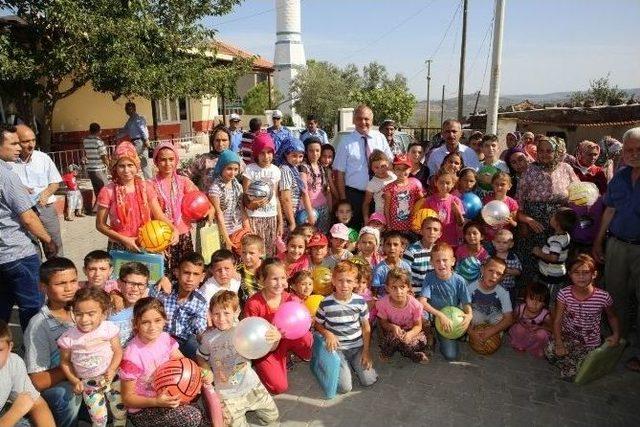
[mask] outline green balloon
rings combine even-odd
[[[463,316],[464,312],[460,308],[452,306],[446,306],[440,310],[444,315],[452,321],[452,328],[450,332],[445,332],[439,319],[440,318],[436,318],[436,329],[440,335],[448,339],[457,339],[464,335],[467,329],[462,327],[462,324],[464,320]]]
[[[348,237],[350,242],[357,242],[359,237],[359,232],[352,228],[349,228]]]

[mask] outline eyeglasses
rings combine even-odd
[[[130,282],[132,281],[121,280],[122,283],[126,285],[140,289],[144,289],[144,288],[148,287],[148,284],[146,283]]]
[[[281,118],[279,117],[273,117],[273,120],[281,120]]]

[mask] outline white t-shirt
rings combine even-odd
[[[40,395],[33,385],[27,373],[24,361],[16,353],[10,353],[5,365],[0,370],[0,410],[9,408],[4,408],[5,404],[9,401],[13,402],[19,394],[25,393],[29,395],[33,401],[37,400]]]
[[[390,171],[388,178],[382,179],[375,176],[371,179],[367,185],[366,190],[367,191],[373,194],[373,198],[375,206],[375,212],[380,213],[384,213],[384,207],[383,190],[385,186],[397,179],[395,175]]]
[[[207,306],[208,308],[211,299],[216,293],[222,290],[229,290],[233,292],[237,293],[240,287],[240,280],[236,279],[231,279],[229,287],[225,288],[220,286],[212,276],[202,284],[198,291],[207,301]]]
[[[251,182],[260,180],[272,184],[273,194],[269,202],[264,206],[255,210],[251,210],[247,209],[247,213],[249,217],[273,217],[277,216],[277,197],[279,181],[281,180],[281,172],[279,168],[272,164],[265,168],[261,168],[261,167],[254,163],[247,165],[243,175],[243,176]]]

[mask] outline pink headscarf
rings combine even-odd
[[[167,217],[175,224],[179,223],[181,219],[181,206],[184,193],[184,187],[178,181],[176,169],[174,169],[173,174],[168,177],[162,178],[157,175],[152,181],[158,194],[162,206]],[[176,168],[179,163],[179,152],[171,142],[166,141],[157,145],[153,153],[153,159],[157,166],[159,152],[164,149],[168,149],[174,152]]]
[[[252,154],[256,162],[259,154],[266,149],[270,150],[275,153],[275,146],[274,142],[272,138],[268,133],[264,132],[259,132],[261,133],[256,134],[252,143]]]

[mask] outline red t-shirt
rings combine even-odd
[[[246,302],[244,306],[243,313],[244,317],[249,317],[254,316],[261,317],[272,323],[273,319],[277,309],[271,309],[268,305],[264,297],[262,292],[258,292],[251,296]],[[300,302],[300,299],[294,295],[287,292],[283,291],[280,304],[291,301]]]

